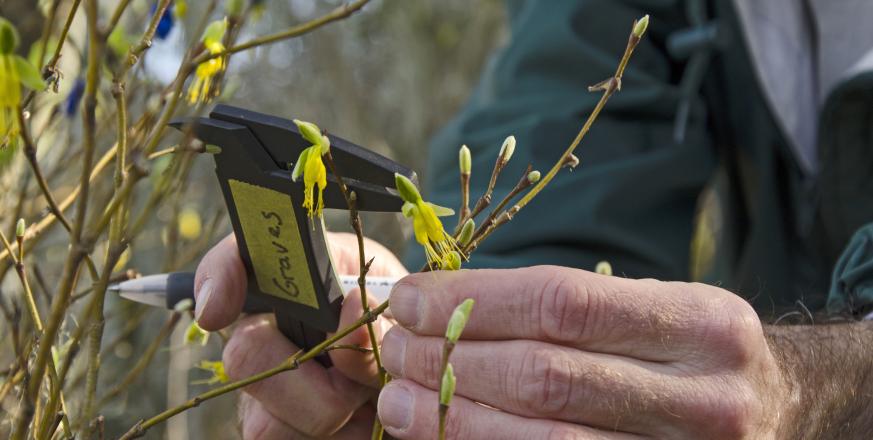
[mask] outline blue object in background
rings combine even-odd
[[[73,117],[76,113],[83,95],[85,87],[85,81],[81,78],[76,78],[73,87],[65,100],[64,107],[65,114],[69,117]]]
[[[165,39],[172,29],[174,25],[174,18],[173,11],[174,5],[171,3],[167,8],[158,23],[155,34],[157,38],[162,40]],[[151,12],[153,15],[156,11],[156,5],[151,6]]]

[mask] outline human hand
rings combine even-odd
[[[350,350],[334,350],[329,353],[334,367],[326,368],[315,362],[302,363],[298,370],[282,373],[244,388],[240,408],[243,436],[247,439],[281,439],[314,437],[357,438],[368,437],[376,411],[369,402],[376,392],[373,386],[378,383],[377,370],[372,355]],[[231,234],[210,250],[200,263],[195,278],[196,318],[201,327],[207,330],[217,330],[225,327],[237,320],[243,305],[247,282],[245,269],[239,255],[235,237]],[[231,379],[238,380],[276,366],[299,349],[278,331],[270,314],[246,316],[237,323],[223,353],[224,368]],[[340,274],[358,274],[359,264],[356,237],[351,234],[329,233],[327,237],[336,271]],[[368,257],[376,257],[369,273],[374,276],[402,276],[408,273],[392,253],[377,243],[367,239],[365,246]],[[360,317],[362,309],[359,292],[355,289],[346,296],[341,313],[340,328],[349,325]],[[365,327],[361,327],[338,343],[370,347],[370,340]],[[373,324],[379,340],[390,323],[381,317]],[[370,307],[378,305],[371,296]]]
[[[467,297],[477,301],[469,321],[451,357],[458,386],[447,417],[448,438],[480,439],[575,438],[705,438],[710,439],[773,438],[789,412],[790,388],[766,340],[756,313],[746,301],[724,290],[707,285],[611,277],[562,267],[534,267],[508,270],[474,270],[413,274],[396,285],[390,298],[392,314],[400,325],[389,330],[382,343],[383,366],[396,378],[382,390],[377,407],[380,417],[390,435],[403,439],[433,438],[437,431],[438,388],[443,335],[453,308]]]

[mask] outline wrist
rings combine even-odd
[[[868,373],[873,367],[873,324],[864,322],[826,325],[764,326],[768,343],[786,383],[784,398],[777,406],[780,414],[776,438],[806,439],[831,438],[868,438],[873,426],[868,413],[873,406],[869,397],[873,390],[873,378]]]

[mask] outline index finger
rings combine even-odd
[[[195,277],[195,319],[202,328],[209,331],[219,330],[233,323],[241,313],[245,299],[247,284],[247,278],[246,271],[239,254],[235,234],[230,234],[209,250],[198,266]]]
[[[468,270],[414,274],[403,279],[394,287],[390,298],[391,310],[397,322],[418,334],[437,336],[444,334],[448,320],[454,308],[466,298],[473,298],[476,303],[463,334],[464,339],[504,340],[513,339],[533,339],[596,352],[630,356],[649,361],[672,361],[699,354],[696,349],[702,340],[728,350],[737,343],[733,337],[755,325],[749,304],[726,291],[701,284],[670,283],[653,280],[636,280],[600,275],[582,270],[551,266],[540,266],[518,269],[488,270]]]

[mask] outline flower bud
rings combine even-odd
[[[461,266],[461,259],[460,254],[456,251],[450,251],[445,257],[440,266],[441,270],[459,270]]]
[[[440,392],[440,405],[449,406],[451,400],[454,394],[456,387],[456,380],[451,363],[448,363],[445,370],[441,381]]]
[[[595,272],[602,275],[606,275],[610,276],[613,275],[611,264],[607,261],[601,261],[597,263],[595,268]]]
[[[223,39],[226,32],[228,23],[226,18],[214,21],[209,24],[204,31],[201,41],[207,46],[212,43],[220,43]]]
[[[321,131],[318,126],[312,123],[294,119],[293,121],[297,126],[300,133],[305,139],[314,145],[321,145],[323,141]]]
[[[527,178],[527,179],[530,184],[534,184],[538,182],[541,178],[541,174],[539,170],[535,170],[528,173]]]
[[[20,239],[21,238],[23,238],[25,234],[26,226],[25,222],[23,218],[21,218],[17,221],[16,226],[16,237]]]
[[[475,228],[475,222],[473,219],[469,219],[463,224],[462,228],[458,237],[458,244],[461,246],[465,246],[469,243],[472,238]]]
[[[12,54],[18,45],[19,39],[17,31],[10,21],[0,17],[0,54],[7,55]]]
[[[446,336],[447,341],[453,343],[457,342],[468,320],[475,301],[472,299],[468,298],[455,308],[447,325]]]
[[[422,200],[420,193],[414,183],[408,178],[398,173],[395,173],[395,182],[396,188],[400,196],[404,201],[415,204]]]
[[[459,161],[460,173],[468,175],[471,173],[471,154],[469,149],[465,144],[460,148],[459,155]]]
[[[505,140],[501,147],[499,154],[500,161],[505,164],[510,160],[514,152],[516,144],[516,140],[514,136],[510,135]]]
[[[649,23],[649,15],[647,14],[635,22],[632,33],[637,38],[641,38],[646,31]]]

